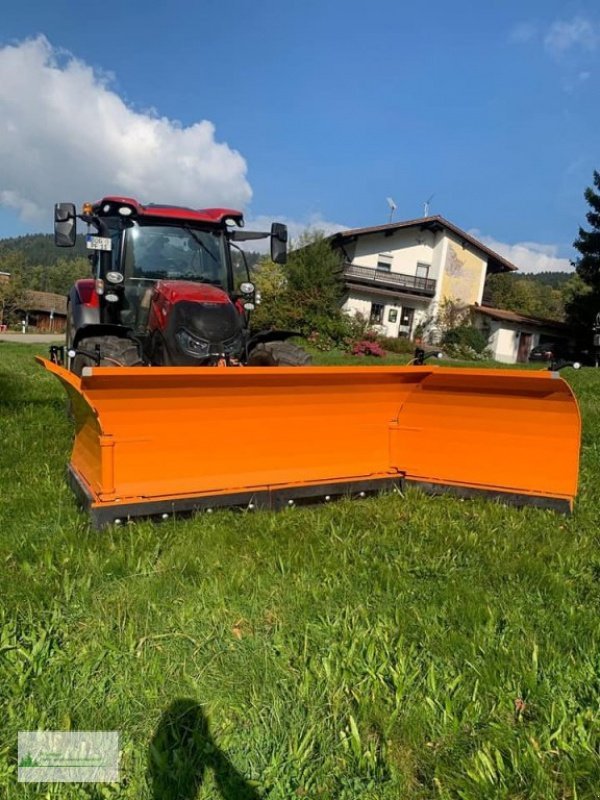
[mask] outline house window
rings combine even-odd
[[[428,279],[429,275],[430,266],[431,265],[419,262],[416,267],[416,277],[423,280],[423,282]]]
[[[377,269],[386,272],[390,272],[393,259],[393,256],[390,254],[383,253],[378,255],[377,265]]]
[[[388,314],[388,321],[391,323],[396,323],[398,318],[398,309],[396,308],[390,308]]]
[[[371,303],[370,324],[375,324],[377,325],[382,324],[383,320],[384,309],[384,305],[377,303]]]

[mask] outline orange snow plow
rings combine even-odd
[[[570,511],[577,488],[580,436],[580,412],[570,387],[556,372],[422,367],[261,367],[200,369],[183,367],[85,367],[80,378],[49,360],[37,359],[61,381],[70,399],[76,430],[69,471],[73,486],[90,513],[95,528],[137,516],[165,515],[227,506],[278,508],[310,500],[357,496],[414,482],[433,492],[450,490],[466,496],[483,493],[508,502],[527,503]]]

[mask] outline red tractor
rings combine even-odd
[[[81,215],[70,202],[55,205],[55,244],[61,248],[75,245],[77,218],[89,225],[86,241],[95,278],[78,280],[68,294],[67,341],[68,367],[79,376],[85,366],[171,366],[306,365],[311,356],[288,340],[296,333],[276,330],[253,332],[250,326],[251,311],[255,308],[256,295],[244,254],[235,242],[271,237],[271,260],[283,265],[287,258],[287,226],[273,222],[270,232],[244,232],[242,212],[223,208],[196,210],[175,206],[143,205],[131,198],[107,196],[95,204],[85,203]],[[233,259],[232,248],[238,249],[238,257]]]

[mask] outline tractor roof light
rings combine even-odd
[[[88,202],[84,202],[86,203],[83,203],[82,212],[85,215],[92,215],[93,211],[93,208],[92,203]]]
[[[118,212],[121,216],[131,216],[133,213],[133,209],[129,206],[123,206],[119,207]]]
[[[226,225],[235,225],[240,228],[243,228],[245,223],[243,218],[240,214],[240,216],[230,217],[226,217],[224,221]]]

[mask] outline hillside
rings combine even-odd
[[[576,294],[582,291],[582,282],[575,272],[544,272],[535,274],[497,274],[488,276],[484,291],[483,304],[509,310],[526,315],[564,321],[566,317],[566,308]]]
[[[563,286],[573,277],[574,273],[573,271],[554,272],[546,271],[547,272],[533,273],[519,273],[520,276],[536,283],[548,286],[552,288],[559,289]]]
[[[76,245],[72,248],[57,248],[54,243],[54,238],[52,234],[44,234],[40,233],[0,239],[0,261],[7,253],[20,253],[25,264],[33,266],[50,266],[61,260],[73,260],[86,256],[85,237],[78,234]]]

